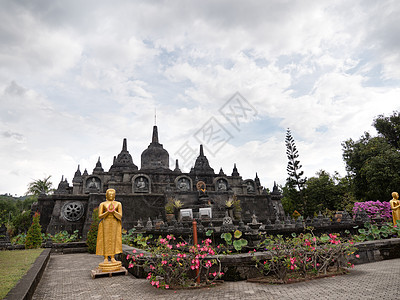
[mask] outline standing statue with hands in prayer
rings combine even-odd
[[[390,201],[390,205],[392,210],[393,222],[395,226],[396,224],[396,222],[400,220],[400,206],[399,195],[397,192],[393,192],[392,195],[393,199],[391,200]]]
[[[99,205],[99,214],[100,222],[98,227],[98,231],[96,251],[96,255],[104,256],[104,262],[99,264],[99,269],[103,272],[110,272],[118,270],[121,268],[121,262],[115,260],[115,254],[122,253],[122,227],[121,223],[122,215],[122,206],[120,202],[115,201],[115,197],[116,193],[114,189],[108,189],[106,192],[106,200]],[[110,256],[111,261],[107,260]]]

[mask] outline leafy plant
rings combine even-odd
[[[233,199],[234,215],[235,219],[240,219],[241,217],[242,208],[241,207],[240,200],[238,200],[236,194],[235,196],[234,194]]]
[[[88,252],[93,254],[96,253],[97,238],[98,230],[98,225],[100,221],[98,214],[98,207],[93,210],[92,216],[92,220],[87,236],[86,243],[88,247]]]
[[[225,201],[225,204],[227,208],[231,208],[233,205],[233,199],[229,199]]]
[[[165,212],[168,214],[173,214],[174,212],[174,200],[173,198],[169,198],[168,201],[165,206]]]
[[[175,199],[173,202],[173,206],[177,209],[180,209],[183,205],[183,203],[179,200]]]
[[[57,233],[53,236],[51,236],[53,242],[56,243],[67,243],[74,242],[79,240],[79,230],[75,230],[72,234],[70,234],[66,231],[61,231]]]
[[[242,232],[238,230],[237,230],[233,233],[233,237],[231,233],[222,233],[221,236],[222,239],[226,241],[225,242],[228,248],[231,244],[237,252],[239,252],[243,249],[242,248],[248,245],[248,241],[245,239],[241,238],[242,236]]]
[[[133,235],[133,242],[139,247],[143,249],[146,249],[148,247],[149,241],[150,240],[153,238],[153,235],[143,236],[143,234],[139,233]]]
[[[22,234],[18,234],[18,235],[13,237],[12,239],[11,237],[11,243],[17,245],[25,245],[26,238],[26,234],[24,233],[20,233]]]
[[[358,231],[360,234],[354,236],[355,241],[360,242],[362,242],[366,240],[370,241],[374,240],[378,240],[383,238],[387,238],[393,236],[400,236],[400,221],[397,221],[397,225],[395,227],[392,222],[384,224],[380,227],[375,224],[371,224],[369,221],[364,224],[364,228],[359,228]]]
[[[41,247],[42,240],[41,231],[41,226],[39,222],[40,218],[40,215],[37,211],[33,217],[33,219],[32,224],[28,230],[28,232],[26,236],[25,244],[25,248],[28,249],[37,248]]]
[[[134,238],[136,230],[137,229],[133,228],[128,231],[126,233],[126,231],[122,233],[122,243],[128,245],[132,246],[133,245],[132,242]]]

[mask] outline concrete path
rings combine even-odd
[[[286,285],[272,285],[244,282],[226,282],[218,287],[188,290],[159,290],[151,286],[147,280],[136,278],[130,275],[92,279],[90,275],[90,270],[95,268],[102,259],[101,257],[89,254],[70,254],[66,255],[51,255],[48,265],[32,299],[86,299],[153,299],[177,299],[181,300],[190,299],[236,299],[240,300],[255,299],[294,299],[298,300],[307,299],[394,299],[400,299],[400,259],[390,260],[360,265],[356,266],[348,275],[339,276]]]

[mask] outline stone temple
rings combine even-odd
[[[188,173],[183,173],[179,168],[178,159],[173,170],[169,166],[169,154],[159,142],[157,126],[154,125],[151,142],[141,155],[141,163],[140,168],[133,162],[132,157],[128,150],[127,139],[123,140],[121,152],[114,157],[113,164],[107,172],[103,169],[100,158],[90,175],[86,169],[82,173],[79,166],[73,177],[71,186],[66,179],[62,178],[56,191],[51,195],[41,195],[34,209],[38,210],[41,214],[41,223],[43,230],[52,234],[64,230],[71,232],[78,230],[81,235],[86,236],[91,222],[93,210],[105,199],[105,191],[109,188],[116,189],[116,200],[121,202],[123,207],[123,214],[122,225],[124,229],[129,230],[142,221],[146,223],[149,219],[166,221],[165,206],[169,199],[179,200],[183,204],[182,209],[191,210],[191,217],[198,218],[202,216],[198,212],[203,208],[211,208],[212,220],[214,224],[222,223],[226,213],[226,203],[235,199],[240,200],[240,206],[235,213],[235,222],[243,221],[247,222],[256,216],[260,222],[271,221],[285,217],[281,202],[281,195],[275,183],[271,193],[262,186],[256,172],[254,179],[242,179],[235,164],[230,175],[225,174],[221,167],[217,174],[210,165],[201,145],[194,165]]]

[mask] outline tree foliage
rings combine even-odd
[[[304,173],[305,172],[301,171],[302,165],[300,165],[299,156],[297,148],[295,144],[294,138],[292,137],[290,129],[287,129],[285,141],[286,147],[286,152],[288,160],[287,170],[288,176],[285,186],[283,189],[283,195],[282,204],[285,210],[286,211],[291,213],[295,210],[297,210],[304,214],[305,208],[307,205],[306,200],[303,194],[304,187],[307,179],[305,177],[303,178]]]
[[[386,200],[390,198],[391,192],[398,190],[400,179],[400,161],[399,142],[398,138],[400,130],[400,120],[399,113],[395,112],[391,117],[380,116],[374,120],[374,125],[379,133],[378,137],[371,137],[370,133],[365,133],[358,141],[348,140],[343,143],[343,156],[349,176],[351,176],[354,184],[354,192],[356,197],[364,201]]]
[[[40,215],[37,211],[33,217],[33,220],[26,237],[25,245],[26,249],[38,248],[40,247],[42,243],[41,226],[39,222],[40,220]]]
[[[90,225],[89,231],[88,231],[86,243],[88,247],[88,252],[93,254],[96,253],[96,248],[98,231],[98,227],[100,220],[98,214],[98,208],[95,208],[92,214],[92,221]]]
[[[399,150],[400,148],[400,112],[394,111],[392,115],[388,117],[381,115],[374,119],[373,125],[381,136],[385,138],[387,142],[395,148]]]
[[[288,179],[289,184],[296,187],[299,192],[303,189],[306,182],[306,178],[302,178],[305,172],[301,171],[302,165],[300,165],[300,161],[298,160],[299,156],[297,148],[295,144],[294,138],[292,137],[290,129],[287,129],[285,141],[287,158],[288,158],[287,172],[289,176]]]
[[[327,172],[323,170],[320,170],[315,177],[312,177],[307,180],[307,185],[305,191],[305,196],[307,199],[307,207],[305,207],[305,213],[307,216],[311,216],[320,211],[324,212],[328,211],[345,210],[343,209],[350,210],[356,200],[351,193],[351,183],[347,177],[343,178],[339,177],[338,173],[331,175]]]
[[[50,181],[51,175],[43,179],[38,179],[28,184],[28,189],[26,194],[29,195],[34,195],[39,196],[40,194],[44,194],[46,195],[52,192],[53,191],[52,186],[52,182]]]

